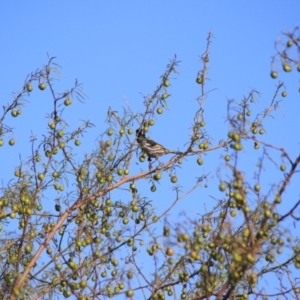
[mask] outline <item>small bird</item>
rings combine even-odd
[[[149,162],[150,160],[151,162],[151,158],[155,158],[156,159],[161,156],[163,155],[172,153],[173,154],[181,154],[183,153],[179,151],[175,151],[167,149],[158,143],[148,138],[146,138],[145,133],[143,129],[137,129],[136,132],[137,141],[142,151],[147,154]]]

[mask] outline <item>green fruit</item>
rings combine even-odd
[[[159,180],[160,180],[162,176],[161,173],[157,173],[154,175],[154,179],[158,181]]]
[[[230,161],[231,158],[230,155],[225,155],[224,159],[226,160],[224,161]]]
[[[55,171],[55,172],[52,173],[52,177],[56,179],[59,177],[59,173]]]
[[[76,139],[74,143],[77,147],[78,146],[81,144],[80,140]]]
[[[26,254],[30,254],[32,251],[32,246],[28,244],[26,244],[25,247],[25,252]]]
[[[132,297],[134,293],[133,294],[133,290],[129,289],[131,290],[127,290],[126,293],[127,298],[128,297]]]
[[[127,130],[127,131],[130,136],[133,132],[133,131],[131,128]]]
[[[276,71],[272,71],[270,74],[270,76],[274,79],[276,79],[278,77],[278,73]]]
[[[294,43],[292,39],[290,39],[287,43],[287,47],[291,47]]]
[[[45,177],[43,173],[39,173],[37,177],[39,180],[44,180]]]
[[[159,107],[158,109],[157,107],[157,112],[158,114],[162,114],[163,113],[163,109]]]
[[[46,84],[44,83],[40,83],[38,86],[40,90],[45,90],[46,88]]]
[[[72,103],[71,99],[67,98],[66,100],[65,98],[64,105],[67,106],[68,106],[72,104]]]
[[[33,90],[33,88],[29,83],[26,87],[26,88],[28,92],[32,92]]]
[[[203,164],[203,160],[200,156],[197,160],[198,165],[202,165]]]
[[[202,77],[197,77],[196,81],[198,84],[202,84],[203,82],[203,77],[201,76]]]
[[[65,133],[61,130],[60,129],[57,133],[57,137],[60,138],[62,138],[64,134]]]
[[[287,72],[291,72],[292,68],[289,64],[285,63],[282,65],[284,71]]]
[[[177,176],[172,176],[171,178],[171,182],[174,183],[176,183],[178,180]]]
[[[107,132],[107,133],[109,136],[113,135],[113,129],[109,129]]]
[[[286,166],[283,164],[280,165],[280,170],[284,172],[286,170]]]
[[[155,122],[152,118],[151,120],[149,120],[148,124],[150,125],[148,126],[152,126],[156,123]]]
[[[257,192],[260,191],[260,185],[259,184],[255,184],[254,186],[254,190]]]
[[[60,146],[58,147],[62,149],[65,148],[65,142],[60,142],[58,146]]]
[[[53,129],[51,130],[55,129],[55,124],[53,123],[49,123],[48,125],[50,129]]]
[[[11,113],[11,114],[13,117],[17,117],[18,116],[18,112],[16,110],[12,110]]]
[[[10,139],[9,142],[10,147],[11,146],[15,145],[15,140],[14,139]]]
[[[161,97],[162,100],[165,100],[169,95],[167,93],[163,93]]]
[[[4,143],[3,139],[0,139],[0,146],[3,146],[4,144]]]
[[[154,192],[156,191],[156,186],[154,185],[152,185],[150,189],[153,193]]]
[[[285,91],[284,91],[281,93],[282,97],[286,97],[287,96],[287,92]]]
[[[225,191],[227,187],[225,182],[221,182],[219,186],[219,190],[221,191]]]
[[[163,84],[165,87],[169,87],[170,85],[169,81],[167,79],[165,80],[164,80]]]

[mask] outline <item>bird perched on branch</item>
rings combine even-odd
[[[145,134],[144,130],[142,128],[136,130],[136,135],[139,146],[143,152],[147,154],[149,162],[150,160],[151,162],[151,158],[155,158],[156,159],[161,156],[167,154],[181,154],[183,153],[179,151],[175,151],[167,149],[158,143],[146,137]]]

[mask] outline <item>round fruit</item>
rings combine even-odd
[[[166,255],[171,256],[174,254],[174,249],[169,247],[166,249]]]
[[[236,216],[236,211],[234,210],[233,209],[230,213],[231,216],[234,217]]]
[[[202,165],[203,163],[203,159],[201,157],[197,159],[197,161],[198,165]]]
[[[257,192],[260,191],[260,185],[259,184],[255,184],[254,186],[254,190]]]
[[[156,191],[156,186],[154,185],[152,185],[150,189],[153,193],[154,192]]]
[[[134,131],[130,128],[131,129],[127,129],[129,130],[127,131],[130,136],[133,132]]]
[[[56,179],[57,178],[59,177],[59,173],[56,171],[55,170],[52,174],[52,177]]]
[[[10,147],[11,146],[15,145],[15,140],[14,139],[10,139],[9,142]]]
[[[276,71],[272,71],[270,75],[273,79],[276,79],[278,77],[278,73]]]
[[[203,82],[203,77],[197,77],[196,81],[198,84],[202,84]]]
[[[65,148],[65,142],[60,142],[58,146],[60,146],[58,147],[62,149]]]
[[[3,146],[4,144],[4,143],[3,139],[0,139],[0,146]]]
[[[107,131],[107,133],[109,136],[113,135],[113,131],[114,130],[110,129]]]
[[[77,147],[78,146],[81,144],[80,140],[76,139],[74,143]]]
[[[233,147],[234,149],[238,151],[242,150],[242,144],[238,143],[235,143]]]
[[[161,97],[162,100],[163,98],[163,100],[167,98],[169,95],[167,93],[163,93]]]
[[[219,186],[219,190],[221,191],[225,191],[227,187],[225,182],[221,182]]]
[[[11,113],[11,114],[13,117],[17,117],[18,116],[18,112],[16,110],[12,110]]]
[[[39,173],[37,177],[39,180],[43,180],[45,177],[43,173]]]
[[[170,85],[169,81],[168,80],[164,80],[163,84],[165,87],[169,87]]]
[[[286,166],[283,164],[280,165],[280,170],[284,172],[286,170]]]
[[[32,92],[33,90],[33,88],[29,83],[26,87],[26,88],[28,92]]]
[[[174,183],[176,183],[178,180],[177,176],[172,176],[171,178],[171,182]]]
[[[60,129],[57,133],[57,137],[60,138],[62,138],[64,134],[65,133],[61,130]]]
[[[40,83],[38,86],[40,90],[45,90],[46,88],[46,84],[44,83]]]
[[[224,161],[230,161],[231,158],[230,155],[225,155],[224,159],[226,160]]]
[[[128,297],[132,297],[134,293],[133,294],[133,290],[129,289],[131,290],[127,290],[126,293],[127,298]]]
[[[157,112],[158,114],[162,114],[163,113],[163,109],[159,107],[158,109],[157,107]]]
[[[153,126],[155,123],[156,122],[152,119],[150,120],[149,120],[148,124],[149,122],[149,126]]]
[[[67,106],[68,106],[72,104],[72,103],[71,99],[67,98],[66,100],[65,98],[64,105]]]
[[[289,64],[285,63],[282,65],[284,71],[287,72],[291,72],[292,68]]]
[[[157,173],[154,175],[154,179],[158,181],[159,180],[160,180],[162,176],[161,173]]]
[[[290,39],[287,43],[287,47],[291,47],[294,43],[292,39]]]
[[[287,92],[285,91],[284,91],[281,93],[282,97],[286,97],[287,96]]]

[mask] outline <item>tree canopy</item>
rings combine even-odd
[[[239,100],[228,100],[226,125],[230,129],[221,140],[216,140],[206,128],[205,115],[211,113],[205,109],[205,102],[214,94],[208,88],[212,36],[209,32],[204,52],[201,56],[201,67],[192,84],[199,85],[199,94],[196,100],[198,107],[191,118],[190,134],[184,146],[178,145],[178,149],[167,149],[167,141],[155,141],[150,130],[163,118],[171,95],[168,88],[174,84],[180,65],[176,55],[169,63],[160,78],[157,86],[151,94],[143,96],[143,111],[139,112],[128,104],[121,112],[109,107],[104,131],[97,139],[97,147],[86,153],[81,152],[82,137],[95,125],[90,121],[84,121],[79,125],[70,125],[68,111],[70,105],[79,105],[87,99],[82,85],[76,80],[72,87],[59,89],[56,84],[61,78],[61,67],[50,57],[46,65],[28,75],[20,91],[13,94],[13,100],[4,106],[0,121],[1,128],[0,147],[18,147],[10,117],[16,118],[20,116],[32,93],[47,93],[51,98],[52,111],[46,111],[48,127],[41,138],[32,134],[29,145],[19,145],[20,152],[29,147],[31,157],[20,156],[12,179],[2,183],[0,199],[0,263],[1,299],[59,299],[68,298],[85,300],[115,298],[148,299],[258,299],[264,297],[288,299],[300,299],[300,249],[298,229],[300,220],[299,193],[288,193],[291,184],[299,179],[300,154],[294,158],[285,145],[274,145],[268,142],[265,133],[273,130],[265,125],[269,117],[275,118],[281,106],[286,105],[287,89],[283,81],[278,81],[274,93],[261,112],[252,115],[253,108],[259,101],[259,91],[252,89]],[[300,72],[300,60],[294,56],[300,52],[300,35],[298,28],[284,35],[282,41],[275,43],[276,52],[272,58],[270,76],[277,81],[283,72],[294,74],[294,69]],[[219,185],[211,197],[214,204],[205,211],[200,204],[197,218],[186,215],[169,218],[178,202],[208,185],[212,176],[218,177]],[[189,188],[181,187],[178,173],[190,176],[190,163],[199,165],[197,174],[192,174],[194,180]],[[222,157],[218,169],[204,168],[206,157],[216,152]],[[156,195],[166,185],[163,196],[167,201],[167,208],[158,212],[159,200]],[[275,170],[278,180],[266,186],[264,179]],[[299,148],[297,129],[291,136],[291,144]],[[255,167],[254,174],[248,174],[244,162]]]

